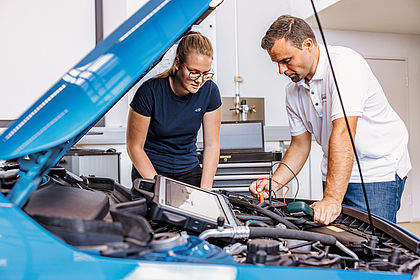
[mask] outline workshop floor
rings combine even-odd
[[[420,237],[420,222],[406,222],[402,223],[398,223],[399,226],[405,229],[415,235],[419,237]]]

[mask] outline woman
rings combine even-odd
[[[216,84],[211,80],[214,74],[211,70],[213,51],[210,41],[200,33],[195,31],[190,31],[179,42],[173,64],[170,69],[143,83],[136,93],[130,105],[127,129],[127,151],[133,163],[132,176],[133,181],[139,177],[151,179],[157,174],[163,175],[183,182],[210,190],[211,189],[219,158],[220,149],[219,140],[221,117],[221,100],[219,91]],[[197,133],[202,123],[203,130],[204,149],[203,158],[203,169],[199,164],[196,151],[196,143]]]

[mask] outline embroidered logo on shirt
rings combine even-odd
[[[196,112],[200,112],[201,111],[201,107],[194,110]]]
[[[326,94],[324,94],[326,93],[322,94],[321,99],[323,104],[326,103],[327,99],[326,101],[327,97],[326,99]]]

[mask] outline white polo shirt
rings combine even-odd
[[[408,132],[403,122],[391,107],[387,100],[381,87],[364,58],[354,51],[348,48],[336,46],[329,46],[328,48],[347,116],[359,116],[358,120],[355,139],[355,145],[360,161],[364,182],[375,182],[394,181],[396,172],[401,178],[407,175],[411,167],[407,146],[408,142]],[[296,136],[307,131],[314,135],[317,142],[321,145],[324,154],[321,168],[324,181],[326,177],[329,140],[332,129],[332,120],[344,117],[324,46],[319,44],[320,55],[316,73],[308,85],[302,80],[296,83],[290,83],[286,89],[286,107],[288,115],[291,135]],[[356,162],[354,161],[350,182],[355,183],[361,182],[358,171]]]

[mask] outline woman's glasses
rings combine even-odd
[[[206,81],[212,79],[215,73],[211,72],[206,72],[202,73],[194,71],[189,70],[187,66],[185,66],[185,67],[189,73],[189,78],[194,81],[202,77],[204,81]]]

